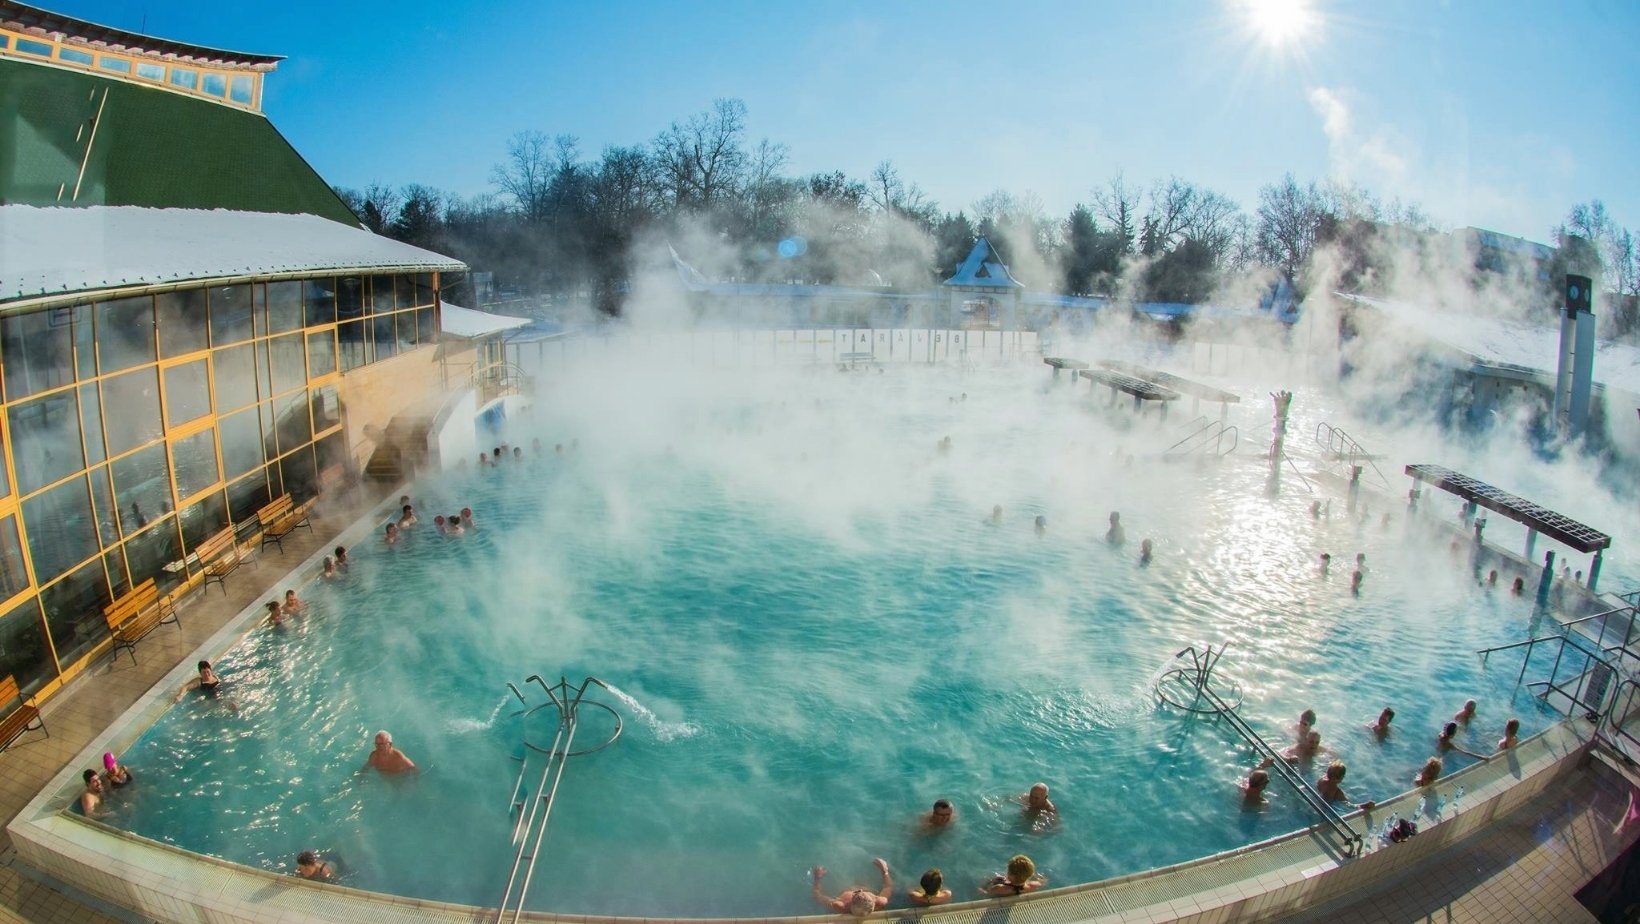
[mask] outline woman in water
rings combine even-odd
[[[1018,895],[1041,888],[1046,882],[1045,876],[1037,873],[1033,861],[1027,856],[1022,854],[1013,856],[1008,862],[1006,873],[997,875],[979,888],[982,893],[993,896],[1011,896]]]
[[[916,905],[927,906],[942,904],[949,901],[952,897],[951,890],[943,888],[943,874],[938,868],[931,868],[923,874],[920,880],[920,888],[912,890],[908,893],[909,900]]]
[[[1518,742],[1518,736],[1520,725],[1519,719],[1511,718],[1506,722],[1504,737],[1497,743],[1497,750],[1501,752],[1513,748]]]
[[[1443,761],[1438,757],[1430,757],[1414,779],[1414,785],[1420,787],[1432,785],[1439,779],[1443,772]]]
[[[324,881],[334,881],[336,877],[336,871],[333,864],[320,858],[316,852],[311,850],[304,850],[298,854],[296,861],[297,873],[303,878]]]
[[[198,676],[185,683],[175,696],[173,702],[179,702],[185,693],[192,689],[197,689],[203,694],[212,698],[218,698],[222,692],[222,681],[214,670],[210,661],[201,659],[197,664]],[[227,703],[232,711],[237,712],[237,703],[231,698],[227,698]]]
[[[272,627],[278,627],[282,626],[285,616],[285,612],[282,608],[278,600],[272,600],[265,604],[267,610],[263,624]]]
[[[1454,751],[1478,759],[1483,759],[1484,755],[1465,749],[1455,742],[1455,737],[1458,731],[1458,725],[1456,721],[1446,723],[1437,739],[1438,753],[1443,754],[1449,751]]]
[[[323,561],[322,567],[321,578],[327,580],[333,579],[337,576],[337,572],[334,560],[331,556],[326,556]]]
[[[128,768],[118,762],[113,752],[107,752],[102,756],[105,769],[105,777],[108,787],[117,789],[133,783],[133,777]]]

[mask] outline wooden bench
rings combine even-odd
[[[225,577],[238,568],[244,559],[235,536],[234,528],[228,527],[201,543],[195,550],[195,556],[203,568],[205,589],[213,580],[220,584],[226,596]]]
[[[0,703],[7,704],[17,700],[17,708],[5,715],[4,719],[0,719],[0,752],[6,750],[25,732],[31,730],[42,730],[49,738],[49,732],[45,727],[37,708],[21,698],[18,685],[13,676],[7,676],[0,684]]]
[[[282,553],[282,539],[300,526],[311,530],[308,511],[312,501],[300,505],[295,505],[289,494],[284,494],[258,511],[257,517],[262,529],[261,547],[265,548],[270,542],[279,546]]]
[[[154,579],[150,578],[120,597],[104,608],[105,617],[115,642],[115,650],[126,649],[136,664],[134,646],[160,626],[168,623],[180,626],[177,616],[168,599],[161,596]]]

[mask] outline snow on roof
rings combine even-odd
[[[1398,323],[1425,336],[1469,355],[1485,364],[1502,364],[1539,370],[1552,378],[1559,363],[1559,325],[1520,319],[1469,315],[1447,311],[1435,311],[1423,306],[1357,296],[1344,296],[1378,309]],[[1640,347],[1611,341],[1597,341],[1593,374],[1595,381],[1633,392],[1640,392]]]
[[[314,215],[187,209],[162,209],[126,206],[58,208],[0,204],[0,303],[116,288],[222,278],[336,271],[465,271],[465,265],[454,259]]]
[[[1008,268],[1001,260],[988,240],[982,236],[976,242],[970,253],[959,266],[955,274],[943,283],[949,285],[1000,288],[1023,288],[1022,284],[1014,278]]]
[[[441,306],[441,329],[443,333],[462,338],[477,338],[531,325],[531,319],[501,315],[461,307],[445,301]]]

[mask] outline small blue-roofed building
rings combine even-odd
[[[987,238],[980,237],[952,276],[943,281],[943,286],[949,297],[951,315],[961,329],[992,330],[1015,326],[1024,285],[1015,278]]]

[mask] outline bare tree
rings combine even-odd
[[[745,103],[738,99],[717,99],[710,110],[696,115],[681,123],[675,122],[655,140],[653,147],[665,191],[672,204],[679,208],[710,208],[734,193],[740,187],[748,156],[741,146],[746,112]]]
[[[937,207],[915,183],[907,184],[902,178],[892,161],[884,160],[872,172],[867,188],[869,199],[881,211],[905,217],[925,227],[931,227]]]
[[[1265,186],[1260,191],[1254,247],[1260,260],[1279,269],[1291,279],[1296,279],[1299,271],[1308,261],[1315,248],[1317,232],[1322,218],[1321,196],[1313,183],[1300,187],[1290,172],[1278,183]]]
[[[392,187],[381,183],[371,183],[362,193],[362,211],[361,218],[368,229],[377,234],[385,234],[399,210],[401,201],[400,193]]]
[[[1138,190],[1126,182],[1123,174],[1119,172],[1108,183],[1106,188],[1094,191],[1093,197],[1100,214],[1112,230],[1121,237],[1125,251],[1131,251],[1138,231],[1138,211],[1140,194]]]
[[[492,181],[512,202],[514,209],[529,223],[541,222],[546,218],[548,210],[548,192],[554,172],[554,160],[547,136],[542,132],[530,130],[517,133],[508,141],[507,160],[492,169]]]

